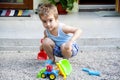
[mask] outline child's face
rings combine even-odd
[[[51,31],[55,29],[56,26],[57,28],[57,24],[58,22],[55,18],[53,14],[47,16],[43,15],[45,16],[41,16],[41,19],[44,27],[49,30]]]

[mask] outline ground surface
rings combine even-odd
[[[70,59],[70,64],[71,62],[73,70],[72,72],[67,78],[67,80],[120,80],[120,52],[118,51],[114,52],[102,51],[97,51],[93,52],[78,52],[80,53],[76,56]],[[43,67],[44,62],[43,61],[39,61],[36,59],[37,53],[38,52],[11,52],[7,51],[7,52],[2,51],[1,53],[0,51],[0,80],[47,80],[45,79],[37,79],[36,76],[40,69],[44,68]],[[82,71],[82,68],[88,68],[92,70],[96,70],[101,72],[101,75],[99,76],[92,76],[87,74],[86,72]],[[57,77],[57,80],[63,80],[61,76]],[[61,60],[59,59],[61,58],[57,58],[57,61]]]

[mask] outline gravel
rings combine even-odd
[[[115,52],[109,51],[85,51],[87,52],[82,51],[84,52],[79,52],[77,56],[74,57],[69,59],[70,62],[72,66],[72,70],[73,69],[70,75],[68,75],[66,80],[120,80],[120,51],[113,51]],[[40,79],[36,78],[37,73],[43,68],[44,68],[43,63],[44,65],[44,61],[40,61],[36,59],[37,57],[37,52],[32,52],[26,51],[22,52],[18,51],[0,51],[0,80],[47,80],[45,79]],[[82,71],[82,68],[89,68],[89,69],[94,71],[98,71],[100,72],[100,76],[89,75],[87,72]],[[59,76],[55,79],[59,80],[63,80],[63,77]],[[63,58],[57,58],[56,56],[56,61],[58,61]]]

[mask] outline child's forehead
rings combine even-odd
[[[41,18],[44,19],[55,19],[54,15],[52,14],[48,15],[42,15]]]

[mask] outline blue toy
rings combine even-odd
[[[56,78],[59,74],[58,72],[60,72],[58,70],[54,70],[52,65],[47,65],[45,69],[44,67],[40,72],[39,74],[38,72],[37,78],[44,78],[48,77],[49,79],[50,80],[55,80]]]
[[[46,59],[44,66],[45,64],[45,66],[49,64],[52,65],[54,64],[52,60],[48,59],[47,61]]]
[[[98,71],[94,71],[87,68],[83,68],[82,70],[86,72],[88,72],[89,76],[90,75],[100,76],[100,72]]]

